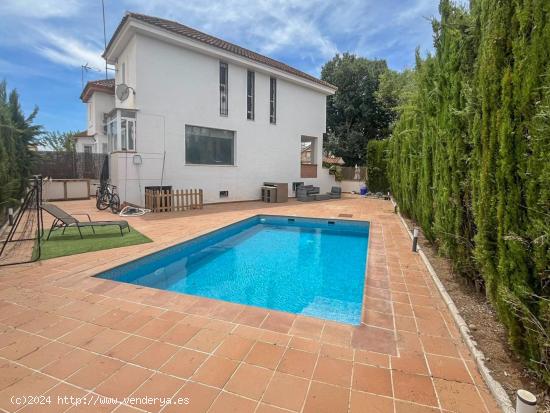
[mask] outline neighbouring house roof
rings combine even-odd
[[[88,81],[81,94],[80,98],[83,102],[87,102],[93,93],[93,92],[97,91],[112,94],[114,95],[115,91],[115,79],[103,79],[101,80]]]
[[[279,61],[270,58],[234,44],[184,25],[175,21],[160,18],[131,12],[127,12],[114,33],[104,53],[105,56],[124,26],[127,21],[132,18],[187,38],[199,42],[215,47],[234,54],[285,72],[290,74],[326,87],[336,90],[336,86],[310,75]]]
[[[81,131],[71,136],[70,139],[87,138],[94,138],[95,135],[91,135],[86,132],[88,131]]]
[[[337,165],[342,165],[345,163],[341,157],[337,157],[330,155],[324,155],[323,158],[323,162],[325,163]]]

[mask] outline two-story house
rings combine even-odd
[[[289,183],[289,195],[293,196],[292,183],[299,182],[321,186],[322,191],[329,191],[334,180],[322,166],[322,142],[326,127],[326,97],[337,90],[334,86],[285,64],[175,22],[134,13],[127,13],[117,28],[104,53],[105,60],[116,67],[115,85],[108,90],[90,81],[81,96],[90,108],[89,115],[94,125],[89,131],[106,137],[106,148],[110,155],[110,179],[117,186],[122,201],[143,204],[146,187],[170,186],[175,189],[203,188],[206,203],[258,199],[263,181]],[[123,84],[130,90],[122,100],[113,92]],[[308,159],[302,157],[303,147],[308,147]]]

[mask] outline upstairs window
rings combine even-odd
[[[270,123],[275,125],[276,121],[276,109],[277,103],[276,101],[277,97],[277,79],[272,77],[270,79]]]
[[[228,116],[228,67],[227,63],[220,62],[219,70],[220,96],[220,115],[224,116]]]
[[[126,64],[124,63],[122,63],[121,76],[121,83],[126,84]]]
[[[247,71],[247,119],[254,120],[254,115],[255,107],[254,109],[255,99],[255,73],[251,71]]]

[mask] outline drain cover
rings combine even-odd
[[[353,214],[350,214],[342,213],[337,216],[342,217],[349,218],[353,217]]]

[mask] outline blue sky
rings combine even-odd
[[[126,11],[132,11],[172,19],[279,60],[319,77],[321,66],[336,53],[351,52],[365,57],[386,59],[391,68],[399,71],[414,64],[414,50],[418,45],[423,53],[432,50],[432,30],[428,18],[438,15],[437,0],[181,0],[105,0],[108,40]],[[103,49],[103,30],[101,12],[101,0],[1,0],[0,5],[0,79],[7,79],[9,89],[16,88],[20,93],[24,111],[29,114],[35,104],[39,106],[38,122],[48,130],[81,130],[85,128],[85,107],[78,98],[82,89],[81,66],[86,63],[99,69],[104,66],[101,56]],[[104,76],[104,72],[89,71],[84,81]]]

